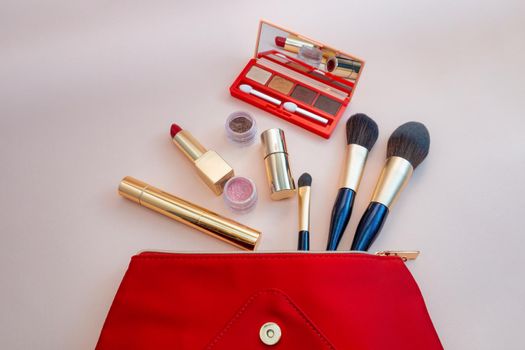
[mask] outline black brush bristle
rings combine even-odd
[[[398,127],[394,132],[393,132],[388,141],[387,152],[387,157],[396,156],[401,157],[409,161],[415,169],[426,157],[428,155],[430,143],[430,136],[428,131],[424,124],[417,122],[408,122]]]
[[[374,120],[362,113],[358,113],[350,117],[346,123],[347,141],[348,144],[357,144],[362,146],[367,148],[369,152],[374,145],[378,137],[378,127]]]
[[[307,186],[311,186],[312,181],[312,177],[308,173],[304,173],[299,177],[298,182],[298,186],[301,187]]]

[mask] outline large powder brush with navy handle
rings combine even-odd
[[[355,235],[352,243],[351,250],[367,251],[379,233],[392,206],[410,179],[414,170],[421,164],[426,157],[429,151],[430,141],[430,136],[428,130],[422,123],[416,122],[409,122],[400,126],[393,132],[388,141],[387,150],[387,159],[380,176],[372,196],[371,202],[362,217],[357,227]]]
[[[377,125],[371,118],[364,114],[359,113],[354,115],[348,119],[346,126],[347,142],[346,155],[340,185],[332,211],[327,246],[327,250],[336,250],[347,226],[350,219],[355,198],[362,176],[368,154],[374,145],[378,137],[378,129]]]

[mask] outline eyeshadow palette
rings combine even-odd
[[[329,138],[349,103],[364,65],[364,61],[297,34],[261,20],[255,54],[231,86],[230,91],[232,95],[325,138]],[[309,54],[318,53],[319,60],[315,61],[302,56],[305,51]]]

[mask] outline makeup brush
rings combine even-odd
[[[408,182],[414,170],[426,157],[429,151],[430,141],[430,136],[428,130],[422,123],[416,122],[409,122],[400,126],[393,132],[388,141],[387,150],[387,159],[376,186],[370,203],[359,223],[352,243],[351,250],[366,251],[374,241],[381,229],[392,205]]]
[[[309,173],[304,173],[298,178],[299,214],[299,231],[298,246],[298,250],[309,250],[309,237],[310,215],[310,207],[311,187],[312,179]]]
[[[345,163],[343,169],[341,184],[337,197],[332,210],[327,250],[336,250],[346,228],[350,218],[355,197],[363,172],[368,154],[374,145],[378,137],[378,128],[376,123],[366,115],[361,113],[356,114],[349,118],[346,125],[347,141],[347,147]]]
[[[257,90],[256,90],[251,86],[247,84],[242,84],[238,87],[242,92],[256,96],[273,104],[277,105],[281,105],[282,101],[267,95]]]

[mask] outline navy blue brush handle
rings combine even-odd
[[[338,192],[337,197],[332,210],[328,242],[327,245],[327,250],[332,251],[336,251],[350,218],[355,197],[355,193],[352,189],[346,188],[340,188]]]
[[[389,211],[388,207],[378,202],[371,202],[362,217],[357,227],[355,235],[352,243],[351,250],[363,251],[367,251],[379,233],[385,221]]]
[[[310,249],[309,240],[309,231],[307,231],[301,230],[303,231],[299,231],[298,248],[298,250],[307,251]]]

